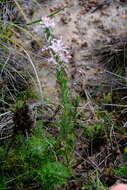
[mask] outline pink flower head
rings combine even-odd
[[[50,44],[49,44],[43,48],[42,47],[42,51],[46,51],[49,50],[49,51],[51,55],[51,57],[47,60],[52,63],[57,64],[57,60],[55,59],[59,58],[59,61],[66,63],[68,63],[68,62],[71,57],[69,52],[67,48],[63,43],[62,41],[62,37],[58,38],[60,39],[54,39],[50,40]]]
[[[58,53],[58,54],[63,51],[67,49],[66,48],[63,43],[62,41],[62,37],[59,39],[54,39],[51,41],[51,45],[48,47],[51,49],[56,53]]]
[[[54,39],[51,41],[51,45],[49,45],[49,49],[51,49],[55,54],[59,56],[60,60],[66,63],[68,62],[68,60],[72,57],[69,55],[69,51],[68,51],[66,46],[64,45],[62,41],[62,37],[58,38],[60,39]]]
[[[39,23],[41,24],[43,28],[53,28],[54,26],[55,25],[53,20],[47,17],[42,17],[41,20],[43,20]]]

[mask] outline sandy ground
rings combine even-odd
[[[55,29],[56,36],[62,36],[65,44],[72,48],[73,60],[68,66],[69,70],[68,75],[72,86],[77,92],[83,90],[80,88],[85,88],[87,85],[92,84],[101,83],[100,79],[104,77],[103,68],[102,70],[101,65],[97,66],[97,61],[92,55],[93,49],[97,48],[101,48],[104,44],[109,42],[116,37],[121,35],[125,35],[127,31],[127,20],[126,16],[127,12],[127,4],[117,1],[113,1],[110,6],[104,7],[100,9],[93,13],[91,11],[95,9],[95,5],[90,3],[93,2],[99,3],[103,0],[91,0],[87,1],[75,0],[48,0],[40,2],[40,7],[34,14],[32,20],[38,19],[49,14],[51,9],[55,9],[68,5],[68,8],[66,8],[53,18],[56,24]],[[46,95],[52,98],[50,99],[55,99],[57,94],[56,83],[54,74],[51,63],[46,65],[48,66],[44,67],[42,62],[42,66],[39,70],[39,75],[41,80],[42,86]],[[42,27],[37,23],[35,27],[34,25],[34,30],[38,35],[42,36]],[[88,5],[91,5],[88,11],[87,9]]]

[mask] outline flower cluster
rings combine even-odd
[[[46,28],[53,28],[55,25],[53,20],[47,17],[42,17],[41,20],[43,20],[39,23],[43,26],[41,27],[45,29]]]
[[[50,62],[57,64],[59,61],[64,63],[68,63],[69,59],[71,58],[70,53],[67,47],[63,44],[62,39],[62,37],[61,37],[58,39],[57,40],[54,36],[53,40],[49,35],[48,41],[48,45],[44,48],[41,50],[44,51],[48,50],[50,52],[51,56],[48,60]],[[41,23],[44,29],[46,28],[50,28],[48,27],[53,28],[51,27],[55,25],[54,24],[51,20],[51,23],[49,18],[45,19],[47,18],[42,18],[42,22]]]

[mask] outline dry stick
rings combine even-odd
[[[28,52],[24,49],[23,49],[29,60],[32,66],[35,73],[36,78],[37,80],[38,86],[40,91],[41,97],[42,102],[40,103],[44,104],[43,91],[42,93],[41,83],[39,79],[39,77],[35,66]]]
[[[4,70],[4,69],[8,63],[8,62],[10,58],[10,54],[7,58],[7,59],[4,64],[1,70],[1,74],[0,75],[2,75]]]
[[[10,111],[6,112],[5,112],[1,114],[0,113],[0,117],[1,117],[10,113],[12,112]]]
[[[126,82],[126,78],[116,74],[107,70],[104,70],[104,72],[108,73],[117,77],[125,80]]]
[[[93,114],[95,118],[96,119],[97,119],[94,109],[92,105],[92,103],[90,99],[90,95],[88,93],[86,89],[85,88],[85,93],[87,98],[89,107],[90,107],[91,111]]]
[[[115,178],[122,181],[122,182],[126,182],[127,184],[127,179],[114,175]]]
[[[123,105],[115,104],[106,104],[102,103],[102,105],[106,106],[110,106],[119,107],[127,108],[127,105]]]
[[[106,5],[107,6],[109,6],[111,2],[110,0],[105,0],[103,1],[101,2],[103,3],[98,4],[96,7],[91,13],[93,13],[102,8]]]

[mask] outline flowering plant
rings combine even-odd
[[[53,33],[52,26],[53,25],[54,27],[54,24],[48,20],[42,18],[42,22],[44,23],[42,25],[43,27],[47,43],[47,45],[41,50],[43,51],[47,50],[50,54],[50,59],[49,57],[48,61],[56,64],[57,65],[56,70],[56,77],[59,88],[59,95],[61,108],[63,109],[59,116],[58,122],[60,139],[60,143],[62,143],[64,147],[62,151],[63,156],[66,161],[66,163],[68,163],[70,158],[72,157],[71,152],[73,145],[73,134],[72,127],[74,119],[74,111],[72,111],[72,107],[73,107],[72,103],[72,99],[70,97],[70,91],[68,85],[68,81],[66,73],[66,63],[68,63],[71,57],[69,50],[70,49],[66,47],[63,42],[62,37],[58,38],[57,39]],[[43,21],[47,21],[45,22],[43,22]],[[49,26],[49,28],[46,27]]]

